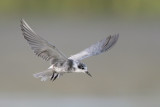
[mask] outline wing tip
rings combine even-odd
[[[114,39],[114,42],[117,42],[119,37],[119,33],[113,35],[110,35],[108,37],[106,37],[106,40],[108,40],[109,41],[110,39]],[[108,40],[109,39],[109,40]]]
[[[27,25],[24,19],[22,17],[20,20],[20,25],[22,32],[27,26]]]
[[[21,25],[22,24],[26,23],[25,22],[25,21],[22,17],[20,20]]]
[[[111,38],[109,39],[114,38],[116,39],[114,40],[118,40],[119,36],[119,33],[115,34],[111,35],[111,34],[107,37],[106,38],[106,39]]]
[[[26,29],[33,33],[33,34],[37,35],[35,32],[27,23],[22,17],[20,20],[20,25],[22,32],[24,30],[25,32],[25,28]]]
[[[119,33],[116,34],[108,36],[110,37],[108,38],[113,38],[116,44],[117,40],[118,42],[119,37]]]
[[[116,34],[108,36],[111,37],[109,36],[114,37],[118,39],[119,37],[119,33]]]

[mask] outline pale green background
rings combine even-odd
[[[50,106],[55,107],[117,107],[160,107],[160,26],[160,0],[0,0],[0,107],[46,107]],[[54,44],[68,56],[72,55],[80,51],[94,43],[110,35],[119,33],[120,37],[116,45],[110,50],[108,52],[98,56],[89,58],[83,61],[83,62],[87,64],[89,72],[94,76],[91,78],[84,74],[67,74],[53,83],[50,81],[42,82],[38,79],[35,79],[31,74],[42,71],[49,67],[49,63],[47,63],[41,59],[36,57],[21,34],[20,25],[20,18],[24,18],[31,27],[42,37]]]

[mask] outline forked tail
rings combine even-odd
[[[32,75],[36,78],[41,78],[41,81],[46,81],[49,77],[49,79],[54,81],[57,77],[58,79],[60,75],[61,74],[54,71],[51,69],[47,69],[46,71],[40,72]]]

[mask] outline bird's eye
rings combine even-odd
[[[77,67],[81,69],[81,65],[77,65],[79,66]]]
[[[84,69],[85,68],[81,65],[78,65],[79,70],[80,69]]]

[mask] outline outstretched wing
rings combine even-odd
[[[115,35],[111,36],[111,35],[108,37],[100,41],[86,49],[77,54],[74,55],[69,58],[69,59],[76,60],[82,60],[88,57],[100,54],[106,51],[112,47],[117,41],[119,36],[119,34]]]
[[[31,47],[31,48],[37,56],[41,57],[45,60],[47,61],[51,61],[51,63],[53,63],[58,60],[61,59],[65,60],[67,59],[63,53],[62,53],[53,45],[52,45],[45,40],[34,32],[24,20],[22,18],[21,22],[21,26],[20,24],[22,32],[22,33],[24,37],[27,41]]]

